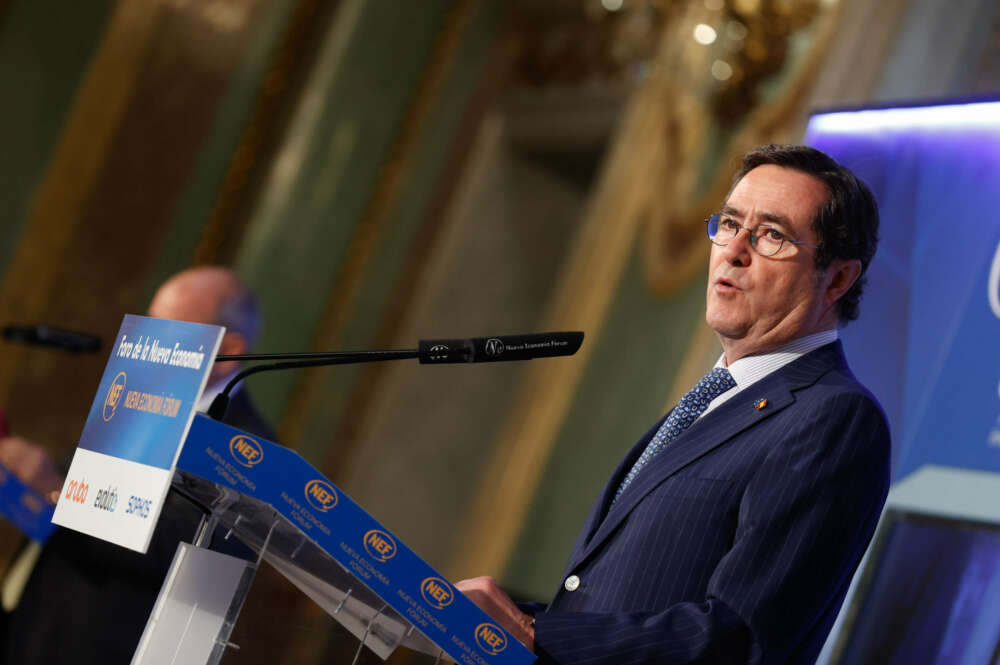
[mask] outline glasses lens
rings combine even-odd
[[[783,237],[764,227],[758,229],[755,247],[758,253],[764,256],[771,256],[777,253],[781,248],[783,244]]]
[[[781,247],[781,243],[775,243],[772,241],[768,241],[763,238],[758,238],[755,248],[760,255],[765,256],[772,256],[779,251]]]
[[[719,229],[719,220],[720,216],[716,214],[711,216],[706,220],[707,228],[707,232],[710,239],[715,239],[718,233]]]

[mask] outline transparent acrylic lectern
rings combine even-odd
[[[217,664],[230,644],[228,640],[260,561],[266,561],[358,638],[360,650],[365,645],[384,660],[400,645],[434,655],[443,655],[442,651],[339,563],[267,504],[183,471],[177,471],[175,487],[212,510],[200,532],[209,535],[217,523],[259,555],[257,563],[202,548],[197,541],[194,545],[181,543],[133,660],[134,665],[151,665],[155,663]]]
[[[178,461],[173,486],[209,511],[194,544],[181,543],[132,661],[133,665],[217,664],[230,645],[229,638],[259,563],[265,560],[358,639],[355,663],[365,646],[384,660],[400,645],[444,660],[478,664],[531,663],[535,657],[415,555],[292,451],[197,415]],[[247,561],[198,546],[218,527],[256,552],[257,562]]]

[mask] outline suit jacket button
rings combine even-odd
[[[576,575],[571,575],[566,578],[564,583],[564,587],[566,591],[572,592],[578,589],[580,585],[580,578]]]

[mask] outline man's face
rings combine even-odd
[[[750,354],[766,352],[798,337],[834,327],[837,321],[835,306],[825,294],[830,281],[826,274],[817,274],[814,263],[815,249],[785,242],[780,251],[772,257],[762,257],[751,247],[749,233],[741,231],[725,246],[712,245],[706,305],[706,320],[719,336],[725,350],[727,363]],[[820,244],[812,226],[813,217],[829,195],[826,186],[813,176],[791,169],[774,165],[763,165],[753,169],[741,179],[730,194],[722,212],[746,228],[755,229],[761,224],[777,229],[788,238],[813,245]]]
[[[183,274],[166,282],[155,294],[147,311],[150,317],[210,324],[215,324],[224,284],[203,275]],[[242,336],[228,331],[224,336],[219,350],[219,354],[235,354],[244,353],[248,350]],[[215,362],[209,375],[208,384],[210,385],[233,372],[237,369],[237,362]]]

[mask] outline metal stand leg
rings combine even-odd
[[[242,519],[242,515],[237,515],[232,528],[230,528],[224,536],[224,540],[228,540],[231,536],[234,528],[238,526]]]
[[[279,522],[279,521],[276,517],[272,522],[267,535],[259,553],[255,566],[259,568],[261,562],[270,542],[273,533]]]
[[[333,613],[335,615],[341,611],[348,599],[354,590],[349,588],[346,593],[344,597],[341,601],[336,608]]]
[[[387,604],[383,604],[379,611],[375,614],[369,622],[365,632],[360,642],[354,658],[351,665],[357,665],[366,640],[368,636],[371,632],[376,620],[388,606]]]
[[[195,534],[192,544],[198,547],[207,548],[211,541],[212,534],[217,526],[218,520],[214,513],[203,514]]]
[[[307,541],[306,536],[302,536],[299,543],[292,552],[290,556],[291,559],[295,559],[295,558],[299,553]]]

